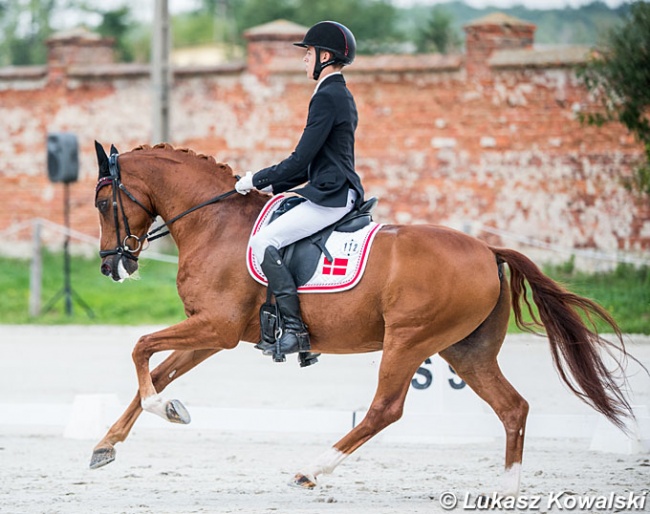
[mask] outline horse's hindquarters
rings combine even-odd
[[[500,282],[495,256],[485,244],[462,233],[441,227],[419,225],[415,226],[384,226],[378,233],[370,255],[364,276],[359,285],[347,292],[330,294],[302,294],[301,299],[304,319],[309,327],[315,351],[327,353],[352,353],[381,350],[388,331],[400,331],[399,338],[404,347],[423,346],[422,353],[432,355],[471,334],[489,315],[497,304],[500,291]]]
[[[436,351],[463,339],[473,332],[490,314],[498,302],[500,291],[500,282],[497,264],[493,253],[484,243],[463,233],[447,228],[428,225],[398,226],[394,232],[384,265],[391,270],[384,279],[386,306],[385,317],[387,326],[411,327],[415,331],[419,326],[420,338],[435,341],[439,347]],[[385,243],[378,237],[377,247]]]

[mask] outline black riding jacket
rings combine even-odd
[[[363,202],[364,191],[359,177],[355,170],[354,152],[355,132],[358,121],[357,109],[352,95],[346,86],[345,80],[341,74],[334,74],[324,78],[310,102],[307,123],[300,140],[294,151],[288,158],[277,164],[259,171],[253,175],[253,185],[260,190],[271,185],[275,195],[307,182],[306,186],[293,191],[319,205],[330,207],[342,207],[346,205],[349,188],[353,188],[357,193],[357,206]]]

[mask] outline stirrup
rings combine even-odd
[[[286,354],[311,351],[309,334],[304,326],[302,330],[298,331],[290,329],[281,330],[276,335],[276,339],[275,344],[272,345],[272,350],[269,346],[263,345],[268,349],[264,351],[264,355],[270,355],[274,352],[280,354]],[[287,341],[289,337],[294,337],[295,341]],[[285,343],[283,348],[283,342]]]
[[[286,355],[280,351],[280,347],[279,342],[277,340],[270,355],[272,356],[274,362],[285,362],[286,360]],[[264,354],[267,355],[266,351]]]
[[[257,349],[262,351],[264,356],[272,356],[275,363],[276,362],[286,362],[286,357],[284,353],[280,352],[280,347],[277,339],[275,342],[261,341],[254,346]]]
[[[264,352],[273,351],[273,350],[276,346],[277,345],[273,342],[261,341],[254,345],[254,348]]]
[[[273,357],[274,362],[286,362],[286,354],[282,353],[278,344],[261,341],[255,345],[255,348],[262,351],[264,355]],[[322,354],[318,353],[313,353],[309,351],[298,352],[298,360],[300,367],[306,367],[318,363],[318,357]]]
[[[318,353],[304,352],[299,352],[298,356],[298,360],[301,368],[309,366],[318,363],[318,357],[322,354]]]

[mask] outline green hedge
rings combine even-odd
[[[47,324],[174,324],[185,318],[183,308],[176,292],[176,265],[147,260],[140,260],[140,280],[128,280],[122,283],[116,283],[101,274],[99,258],[72,257],[71,280],[74,291],[93,311],[94,317],[90,318],[77,300],[73,301],[73,315],[66,316],[64,298],[59,298],[50,311],[36,318],[32,318],[28,315],[30,263],[27,259],[0,258],[0,324],[42,323]],[[620,265],[612,272],[592,274],[575,271],[572,261],[560,266],[545,268],[545,272],[574,292],[595,300],[609,311],[620,325],[624,332],[650,334],[650,267],[636,268],[630,265]],[[43,276],[42,307],[46,305],[63,288],[63,255],[47,253],[43,255]],[[510,332],[517,332],[511,320]]]

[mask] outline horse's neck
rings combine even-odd
[[[217,246],[221,247],[224,243],[233,246],[246,243],[253,225],[266,200],[263,195],[253,193],[243,197],[238,194],[229,196],[192,212],[172,223],[169,228],[180,252],[185,250],[198,251],[201,246]],[[232,190],[234,186],[234,180],[224,172],[217,170],[213,173],[193,170],[190,167],[162,173],[152,186],[152,192],[159,215],[168,223],[180,214],[202,203]]]

